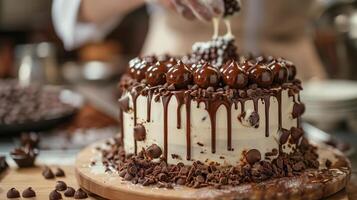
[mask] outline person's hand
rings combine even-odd
[[[213,19],[211,18],[222,16],[224,12],[224,4],[223,0],[171,0],[177,12],[186,18],[192,20],[197,18],[197,19],[205,21],[210,21]]]

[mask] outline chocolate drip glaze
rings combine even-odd
[[[227,110],[227,150],[230,151],[232,150],[232,119],[231,115],[232,103],[230,103],[226,106]]]
[[[178,105],[177,108],[177,129],[181,129],[181,108],[184,103],[184,93],[182,92],[176,92],[175,95]]]
[[[162,96],[162,100],[164,112],[164,153],[163,155],[165,159],[167,159],[168,151],[168,105],[172,95],[170,94]]]
[[[142,88],[138,86],[138,87],[133,88],[131,92],[130,93],[132,97],[133,102],[134,118],[134,128],[137,124],[137,99],[140,94],[140,91]],[[137,152],[137,142],[134,137],[134,153],[136,156]]]
[[[268,137],[269,137],[269,116],[270,100],[270,96],[266,96],[268,97],[264,97],[265,113],[265,136]]]
[[[276,99],[277,97],[278,107],[278,129],[279,131],[282,127],[282,106],[281,104],[282,90],[280,90],[277,92]]]
[[[120,140],[123,146],[124,144],[124,134],[125,136],[124,131],[124,121],[123,123],[124,118],[124,116],[123,118],[124,113],[122,109],[119,109],[119,117],[120,129],[121,133]]]
[[[147,102],[147,122],[150,122],[151,118],[151,105],[153,93],[153,91],[151,90],[148,91]]]
[[[191,160],[191,97],[188,92],[187,94],[186,92],[185,96],[185,100],[186,112],[186,142],[187,154],[186,158],[187,160]]]

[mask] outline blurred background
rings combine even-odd
[[[46,121],[33,130],[25,126],[12,126],[3,119],[0,134],[0,153],[5,153],[20,141],[21,137],[12,137],[28,134],[32,131],[41,136],[40,148],[44,150],[66,150],[71,155],[85,145],[101,138],[107,138],[116,134],[118,130],[117,123],[117,108],[116,101],[119,95],[117,88],[117,83],[120,77],[126,70],[127,64],[130,59],[144,52],[151,52],[143,49],[145,45],[145,40],[153,34],[152,30],[161,28],[152,24],[154,19],[158,22],[158,13],[163,12],[160,6],[142,4],[121,17],[120,21],[100,40],[86,42],[74,48],[65,48],[61,39],[56,33],[51,14],[52,0],[34,0],[30,1],[16,0],[0,0],[0,79],[12,79],[26,85],[40,85],[69,97],[70,102],[74,104],[75,112],[68,112],[57,121]],[[357,140],[357,0],[311,0],[309,9],[304,14],[303,33],[312,45],[306,52],[313,52],[316,57],[316,62],[323,67],[324,75],[319,78],[313,76],[303,77],[305,91],[302,96],[307,108],[304,120],[315,126],[306,124],[305,128],[310,136],[336,146],[349,153]],[[244,9],[243,1],[244,24],[238,34],[238,48],[244,51],[251,51],[255,53],[274,52],[263,46],[258,46],[260,40],[256,35],[265,34],[264,30],[256,34],[256,26],[264,26],[259,21],[260,10],[269,9],[272,5],[262,0],[251,0],[250,8]],[[298,71],[302,73],[313,70],[313,66],[298,66],[299,60],[286,54],[285,57],[297,63]],[[269,35],[269,40],[277,43],[287,41],[289,37],[277,37]],[[299,54],[305,52],[304,45],[295,50],[292,46],[288,51],[292,54]],[[192,40],[205,38],[209,39],[210,32],[203,34],[198,31]],[[170,36],[171,40],[175,41],[175,33],[169,32],[165,36]],[[169,23],[170,28],[181,29],[176,23]],[[248,37],[239,37],[241,31],[250,33]],[[170,49],[169,43],[157,48]],[[5,81],[0,88],[5,88],[9,82]],[[208,29],[212,31],[212,24],[207,24]],[[4,104],[0,111],[10,104]],[[277,20],[271,24],[279,24]],[[0,95],[1,102],[5,100]],[[272,43],[266,42],[268,47]],[[267,29],[276,29],[272,26]],[[266,31],[267,37],[270,32]]]

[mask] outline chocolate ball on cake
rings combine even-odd
[[[275,61],[274,61],[270,64],[269,64],[268,68],[272,71],[274,79],[274,82],[279,83],[283,83],[287,82],[288,78],[288,69],[286,67],[279,63]]]
[[[142,61],[139,57],[136,57],[129,61],[129,67],[128,72],[133,79],[136,73],[136,69],[137,69],[139,65]]]
[[[269,87],[273,82],[273,74],[271,70],[264,65],[261,65],[259,64],[257,65],[249,71],[249,80],[253,83],[259,84],[258,85],[258,86],[263,87]]]
[[[167,74],[166,75],[166,81],[169,85],[173,84],[174,85],[176,89],[183,89],[187,88],[188,85],[192,83],[192,73],[189,67],[182,63],[182,61],[178,61],[178,63],[168,70]]]
[[[149,62],[143,61],[142,62],[136,65],[136,67],[137,67],[135,71],[134,78],[139,82],[145,78],[145,75],[147,70],[150,66]]]
[[[223,80],[226,85],[228,85],[233,88],[240,89],[244,88],[248,83],[249,77],[248,79],[248,74],[240,67],[236,61],[231,61],[226,69],[222,74]]]
[[[167,67],[164,63],[164,61],[158,61],[156,64],[151,66],[147,69],[146,76],[145,75],[148,84],[151,86],[155,86],[164,84],[166,81],[166,77]]]
[[[204,88],[212,87],[216,87],[219,85],[220,77],[218,69],[212,66],[208,63],[204,63],[201,67],[196,69],[194,73],[194,81],[199,87]]]
[[[297,71],[296,73],[296,68],[294,64],[289,61],[288,61],[284,64],[286,64],[286,67],[288,71],[288,80],[291,81],[295,79],[296,75]]]

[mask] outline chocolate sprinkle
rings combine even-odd
[[[75,189],[71,187],[67,187],[67,189],[64,193],[64,196],[69,197],[73,197],[75,193]]]
[[[49,195],[49,199],[52,200],[59,200],[63,199],[61,193],[60,193],[55,190],[53,190]]]
[[[87,193],[80,188],[75,192],[74,197],[74,199],[83,199],[88,198],[88,197]]]
[[[12,189],[8,190],[7,194],[7,198],[20,198],[20,194],[18,190],[14,188],[10,188]]]
[[[25,198],[29,198],[36,197],[36,193],[35,192],[32,188],[33,187],[29,187],[22,192],[22,197]]]
[[[57,181],[56,187],[55,187],[57,191],[63,191],[67,189],[67,184],[65,182],[61,181]]]

